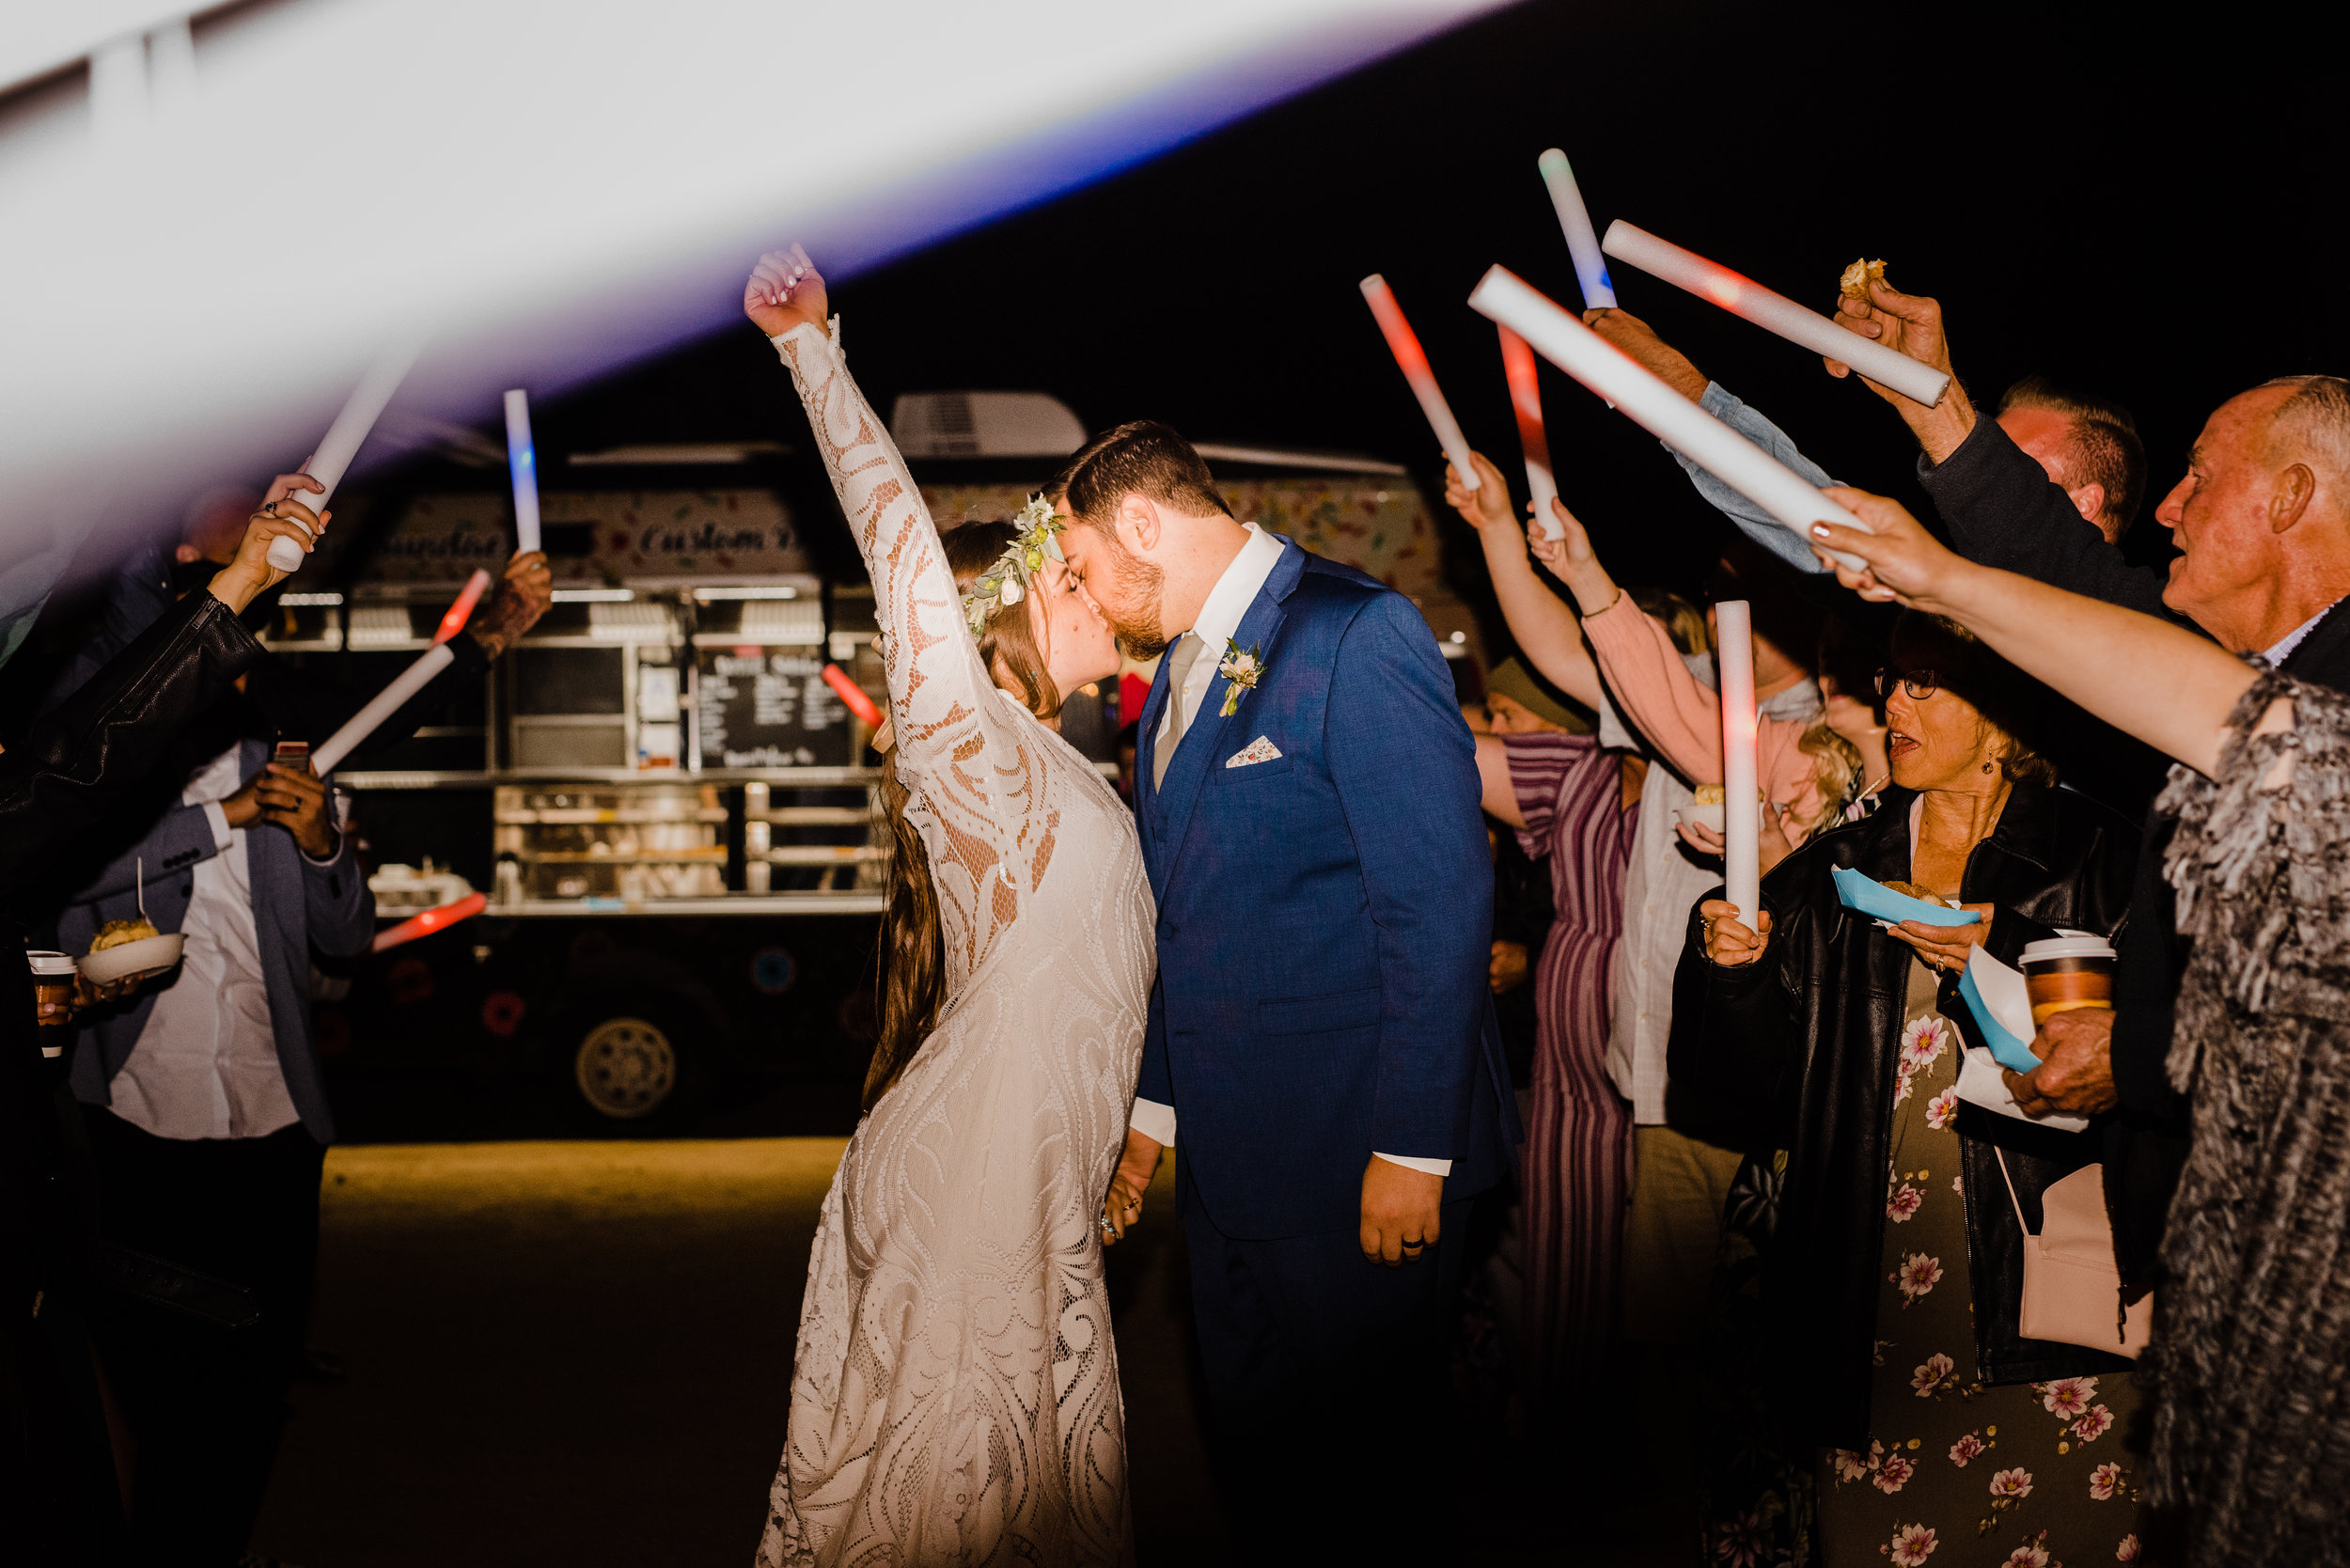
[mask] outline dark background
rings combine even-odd
[[[1494,328],[1463,303],[1486,265],[1500,261],[1572,306],[1580,295],[1533,160],[1554,143],[1568,149],[1598,227],[1621,215],[1822,308],[1855,256],[1886,257],[1895,284],[1945,301],[1958,369],[1982,405],[2031,369],[2118,396],[2138,414],[2153,465],[2135,553],[2164,552],[2151,514],[2212,406],[2273,373],[2350,370],[2350,322],[2329,275],[2341,252],[2341,56],[2280,8],[2029,7],[1816,8],[1739,3],[1615,6],[1541,0],[1503,11],[1087,190],[1001,221],[835,288],[852,367],[881,409],[901,390],[1040,388],[1068,400],[1089,426],[1159,416],[1196,437],[1360,450],[1437,472],[1434,442],[1358,297],[1357,278],[1384,272],[1417,326],[1471,441],[1518,475]],[[1618,296],[1842,478],[1923,505],[1909,470],[1914,447],[1890,409],[1799,350],[1660,282],[1617,267]],[[1720,527],[1652,439],[1547,367],[1544,394],[1562,491],[1623,580],[1690,583]],[[747,324],[550,405],[540,429],[546,446],[805,433],[784,373]]]

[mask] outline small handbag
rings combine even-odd
[[[2091,1164],[2050,1185],[2043,1193],[2044,1222],[2037,1235],[2029,1231],[2001,1151],[1994,1149],[2024,1233],[2019,1333],[2026,1338],[2080,1345],[2136,1359],[2149,1343],[2153,1300],[2151,1293],[2124,1310],[2120,1306],[2120,1277],[2103,1192],[2102,1165]]]

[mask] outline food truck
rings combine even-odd
[[[555,574],[554,608],[446,713],[401,744],[351,760],[337,775],[385,928],[480,891],[481,913],[320,977],[319,1037],[349,1137],[373,1139],[722,1128],[814,1132],[851,1125],[874,1032],[874,943],[889,856],[868,729],[823,677],[828,664],[885,701],[870,588],[822,471],[776,443],[624,448],[539,457],[542,541]],[[470,572],[501,569],[514,547],[506,470],[437,460],[406,468],[396,484],[339,498],[345,519],[279,604],[266,636],[281,657],[318,662],[356,690],[379,688],[415,657]],[[1431,509],[1402,468],[1360,458],[1206,447],[1235,513],[1387,580],[1418,602],[1449,654],[1469,651],[1477,634],[1466,610],[1442,588]],[[1011,516],[1083,436],[1073,415],[1038,394],[931,394],[900,399],[891,424],[941,526]],[[1121,691],[1103,688],[1072,698],[1063,736],[1114,777]],[[1118,683],[1135,708],[1151,672],[1137,666]]]

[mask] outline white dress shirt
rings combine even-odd
[[[1249,538],[1224,571],[1207,597],[1189,633],[1206,644],[1207,655],[1194,658],[1181,692],[1171,691],[1153,740],[1153,756],[1175,729],[1179,702],[1185,716],[1194,713],[1213,680],[1226,649],[1288,545],[1252,522],[1245,525]],[[1129,1125],[1159,1144],[1172,1146],[1176,1140],[1177,1117],[1172,1105],[1136,1096]],[[1377,1153],[1377,1157],[1436,1176],[1449,1175],[1450,1160]]]
[[[2263,656],[2270,666],[2274,667],[2281,665],[2341,602],[2337,601],[2308,619],[2265,651]]]
[[[204,807],[219,852],[192,868],[193,890],[182,929],[184,939],[180,974],[156,999],[138,1041],[110,1085],[112,1112],[158,1137],[183,1140],[261,1137],[299,1121],[280,1067],[253,914],[245,829],[229,827],[218,803],[241,788],[240,747],[234,745],[190,776],[182,804]]]

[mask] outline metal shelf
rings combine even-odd
[[[551,808],[494,813],[494,823],[504,825],[629,823],[647,824],[680,823],[724,824],[729,818],[724,808],[663,812],[656,809],[643,809],[582,808]]]
[[[675,849],[653,849],[630,852],[553,851],[511,851],[517,860],[529,863],[620,865],[656,863],[706,863],[724,864],[728,856],[727,847],[720,845]]]
[[[775,808],[763,812],[745,812],[744,821],[793,826],[864,826],[875,820],[876,814],[870,808],[813,807],[809,808]]]
[[[470,771],[383,770],[337,772],[336,781],[349,791],[397,791],[536,784],[622,785],[634,784],[764,783],[778,789],[833,788],[870,784],[880,778],[879,768],[812,766],[771,769],[705,769],[698,773],[683,769],[586,768],[532,768]]]
[[[526,900],[519,902],[490,905],[484,914],[493,917],[606,917],[614,915],[679,917],[687,916],[794,916],[816,915],[850,916],[878,914],[884,906],[884,894],[877,890],[766,894],[739,893],[714,897],[648,900],[634,903],[615,896],[563,900]]]

